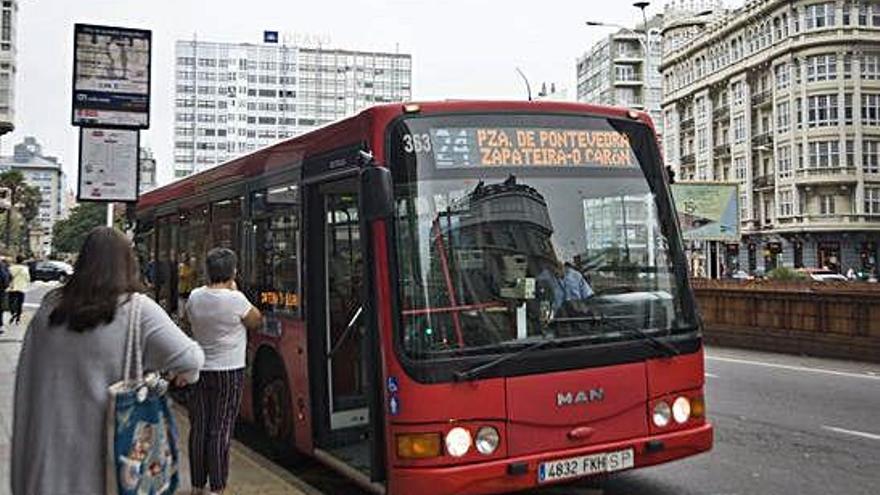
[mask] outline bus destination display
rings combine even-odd
[[[603,167],[627,167],[636,165],[628,137],[624,134],[610,130],[561,129],[557,128],[471,127],[460,128],[431,128],[427,134],[408,134],[404,136],[404,151],[411,153],[432,153],[437,168],[458,168],[508,166]]]

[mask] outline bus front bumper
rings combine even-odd
[[[713,447],[713,427],[708,423],[698,427],[659,435],[655,435],[575,449],[536,454],[481,463],[447,467],[394,468],[392,474],[390,494],[422,494],[429,495],[466,494],[470,495],[502,493],[538,487],[538,466],[544,462],[630,448],[635,449],[634,469],[659,464],[705,452]],[[562,482],[575,481],[571,479]]]

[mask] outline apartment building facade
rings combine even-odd
[[[66,215],[66,176],[60,162],[54,157],[44,155],[42,147],[34,137],[25,137],[22,141],[14,146],[13,156],[7,157],[0,157],[0,173],[12,170],[21,172],[27,184],[39,188],[41,195],[41,201],[38,215],[30,229],[30,247],[34,254],[41,257],[47,257],[52,251],[52,230],[55,223]]]
[[[663,16],[658,15],[648,21],[648,37],[646,42],[643,28],[640,24],[636,29],[621,29],[597,42],[585,54],[578,58],[576,65],[577,75],[577,100],[582,102],[629,107],[645,110],[651,113],[657,127],[658,133],[662,134],[661,103],[661,77],[658,69],[661,59],[661,29]]]
[[[0,4],[0,136],[13,130],[14,124],[15,80],[17,69],[16,59],[17,55],[16,30],[17,24],[18,4],[17,0],[3,0]]]
[[[716,19],[681,18],[664,26],[663,84],[664,156],[680,181],[722,181],[739,183],[743,242],[722,247],[726,269],[741,269],[754,273],[767,272],[778,266],[828,268],[843,272],[849,269],[876,273],[880,242],[880,1],[750,0],[742,7]]]
[[[179,178],[211,167],[234,157],[321,126],[375,104],[409,100],[411,96],[411,56],[407,54],[301,47],[278,44],[218,43],[192,40],[176,42],[176,77],[174,155],[174,177]]]

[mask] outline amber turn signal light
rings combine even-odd
[[[426,458],[437,457],[441,455],[441,435],[438,433],[415,433],[411,434],[400,434],[396,436],[397,442],[397,454],[399,459],[422,459]]]
[[[701,418],[705,416],[705,404],[703,396],[698,396],[691,398],[691,416],[697,418]]]

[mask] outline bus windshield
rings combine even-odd
[[[533,114],[469,115],[415,116],[398,121],[390,129],[391,159],[395,177],[397,270],[402,316],[402,349],[413,359],[428,359],[470,354],[514,352],[543,338],[586,345],[655,337],[696,329],[694,308],[686,288],[686,270],[669,197],[658,162],[652,131],[644,124],[600,117]]]

